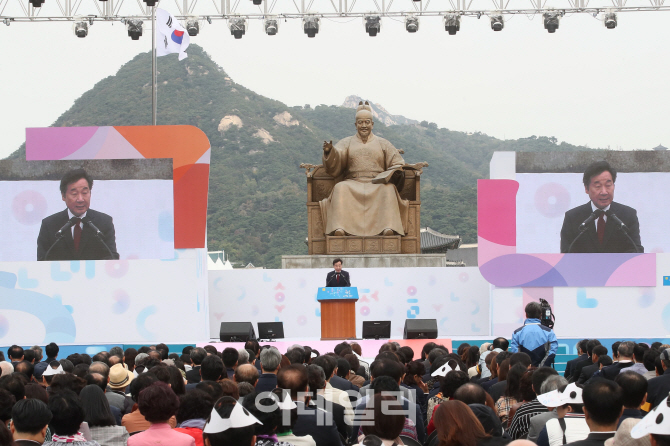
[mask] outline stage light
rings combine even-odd
[[[35,8],[39,8],[44,2],[44,0],[29,0],[29,3]]]
[[[228,25],[231,32],[235,39],[241,39],[245,33],[246,29],[246,19],[241,17],[233,17],[228,20]]]
[[[9,18],[5,18],[3,21],[3,22],[6,26],[10,26],[10,24],[11,22]]]
[[[495,31],[501,31],[504,27],[504,19],[502,15],[500,14],[496,14],[491,16],[490,17],[491,28]]]
[[[134,19],[127,19],[125,20],[128,33],[132,40],[139,40],[139,37],[142,36],[143,28],[143,22],[141,19],[137,19],[133,18]]]
[[[405,22],[406,30],[411,33],[414,33],[418,31],[419,27],[419,19],[416,17],[410,15],[406,18]]]
[[[207,16],[206,18],[207,22],[211,25],[212,24],[212,20],[211,17]]]
[[[550,11],[543,14],[544,28],[550,33],[554,33],[559,27],[559,22],[561,16],[559,12],[554,11]]]
[[[380,31],[381,25],[381,21],[380,16],[376,15],[372,15],[364,17],[365,25],[365,29],[369,36],[373,37],[377,35]]]
[[[460,15],[456,14],[447,14],[444,16],[444,20],[445,30],[451,35],[455,35],[460,29]]]
[[[154,7],[156,4],[157,0],[143,0],[146,4],[146,5],[150,7]]]
[[[255,5],[260,5],[262,4],[262,0],[252,0],[252,3]]]
[[[604,23],[606,28],[608,29],[612,29],[616,28],[618,22],[617,21],[617,14],[613,12],[609,12],[605,14],[604,19]]]
[[[89,24],[87,22],[83,21],[76,21],[78,22],[74,22],[74,33],[78,38],[82,38],[87,37]]]
[[[320,19],[315,16],[308,16],[303,19],[303,28],[305,33],[308,37],[313,38],[319,32],[320,24]]]
[[[272,36],[277,34],[278,30],[278,25],[279,21],[275,18],[273,17],[271,18],[266,18],[264,22],[264,26],[266,34]]]
[[[199,22],[197,17],[193,17],[186,20],[186,29],[190,37],[191,36],[197,36],[199,32]]]

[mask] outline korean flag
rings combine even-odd
[[[189,45],[190,41],[190,37],[184,28],[177,19],[168,12],[157,7],[156,12],[156,46],[157,56],[164,56],[168,54],[175,53],[179,54],[178,58],[180,61],[187,57],[187,53],[185,51]]]

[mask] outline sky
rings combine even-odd
[[[436,123],[439,127],[468,132],[479,131],[504,140],[532,136],[551,136],[573,144],[624,150],[650,149],[660,144],[670,148],[670,44],[670,13],[664,12],[619,14],[619,27],[610,31],[601,22],[586,13],[564,17],[555,35],[544,31],[541,17],[513,16],[501,32],[492,32],[486,18],[463,17],[459,34],[450,37],[438,18],[422,18],[418,33],[406,33],[403,23],[385,17],[380,34],[372,38],[365,33],[362,19],[323,20],[316,38],[306,37],[298,20],[282,21],[277,36],[266,36],[259,21],[252,21],[243,39],[235,40],[223,21],[203,22],[200,34],[190,40],[203,47],[236,83],[288,105],[339,105],[352,93],[381,104],[391,113]],[[85,39],[75,38],[71,23],[14,23],[9,26],[0,25],[3,58],[0,64],[0,97],[4,108],[0,122],[0,159],[15,151],[25,139],[25,128],[49,126],[84,93],[138,54],[151,50],[151,33],[147,29],[139,41],[131,41],[121,23],[96,22]],[[166,3],[165,9],[178,13]]]

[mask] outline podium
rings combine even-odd
[[[320,287],[317,293],[317,299],[321,304],[321,340],[340,340],[356,338],[356,329],[355,304],[358,299],[358,292],[356,287]]]

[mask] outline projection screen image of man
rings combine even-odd
[[[118,259],[119,255],[116,251],[115,231],[112,216],[90,209],[90,204],[93,180],[84,169],[76,169],[68,172],[62,177],[60,184],[60,191],[67,208],[43,219],[37,241],[37,257],[38,261],[51,260],[93,260]]]
[[[583,180],[585,191],[589,196],[590,202],[566,211],[561,232],[561,238],[560,245],[562,253],[641,253],[645,251],[641,244],[639,223],[636,209],[613,201],[617,172],[607,161],[598,161],[588,166],[584,173]]]

